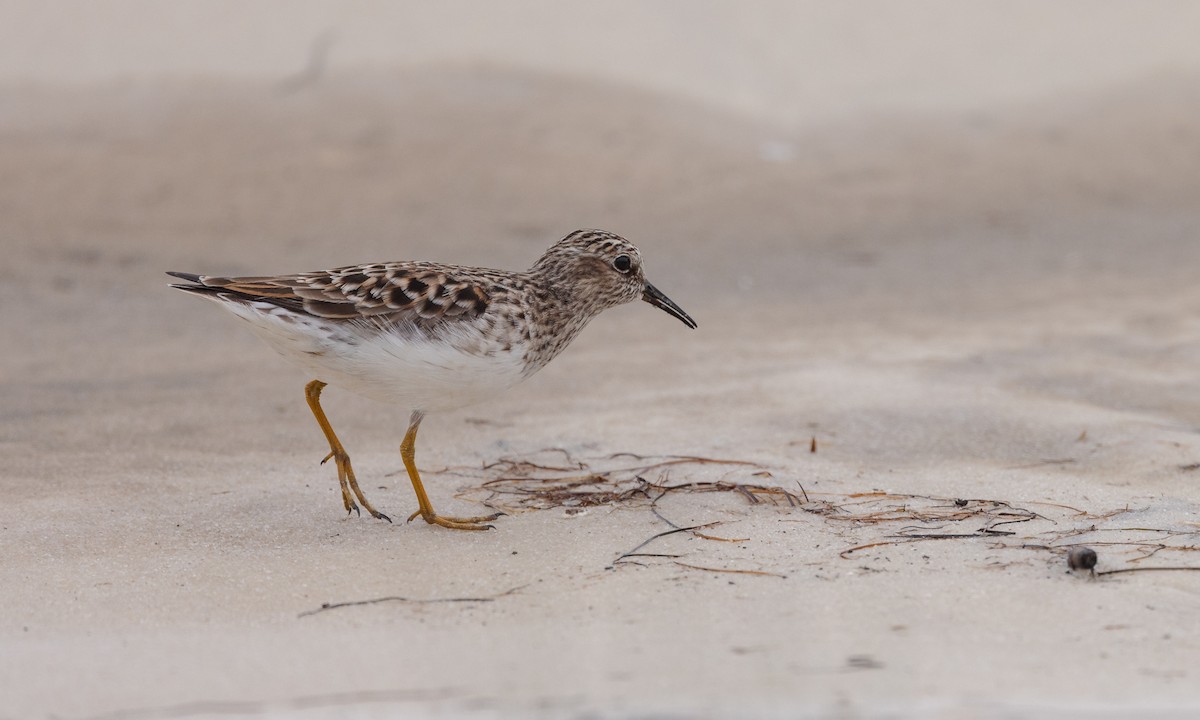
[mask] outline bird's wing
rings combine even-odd
[[[416,322],[475,318],[485,311],[490,301],[488,277],[482,271],[416,262],[394,262],[343,267],[333,270],[277,276],[225,278],[172,272],[167,274],[189,281],[191,285],[173,285],[179,289],[205,295],[215,295],[226,301],[265,302],[296,312],[336,321],[350,321],[366,319],[388,322]]]

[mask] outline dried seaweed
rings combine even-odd
[[[667,456],[654,458],[628,453],[615,454],[590,464],[576,460],[563,449],[551,449],[567,458],[566,464],[555,465],[523,459],[504,458],[475,470],[464,468],[446,469],[448,473],[482,478],[480,485],[459,494],[460,498],[475,500],[490,508],[511,514],[532,510],[606,506],[613,506],[640,500],[651,503],[669,493],[729,492],[740,494],[751,504],[766,503],[796,507],[803,504],[798,496],[781,488],[756,482],[740,482],[724,479],[670,483],[669,470],[687,467],[722,466],[751,470],[749,477],[764,477],[762,466],[754,462],[689,456]],[[613,464],[621,459],[630,459],[640,464]],[[653,479],[647,479],[653,473],[657,473]]]
[[[673,494],[723,493],[737,495],[748,504],[789,509],[821,517],[851,541],[839,554],[843,559],[876,548],[939,540],[986,541],[991,548],[1032,549],[1056,554],[1064,553],[1075,543],[1067,542],[1092,533],[1117,533],[1112,541],[1090,541],[1090,545],[1110,547],[1133,564],[1165,552],[1200,550],[1200,545],[1180,541],[1198,536],[1200,532],[1142,527],[1099,527],[1130,511],[1129,507],[1097,512],[1058,502],[1030,501],[1019,504],[1004,500],[873,491],[845,494],[808,492],[796,479],[775,478],[777,472],[752,461],[689,456],[647,456],[622,452],[599,458],[578,459],[562,448],[550,448],[530,458],[505,458],[477,468],[447,468],[444,472],[470,478],[476,483],[458,495],[507,514],[561,508],[570,513],[595,506],[647,508],[671,529],[655,534],[628,552],[619,554],[610,567],[650,558],[674,561],[677,566],[707,571],[758,574],[767,571],[733,571],[678,562],[679,554],[644,552],[646,546],[663,537],[686,532],[699,539],[731,543],[749,542],[749,537],[723,537],[700,532],[716,522],[680,527],[659,513],[657,502]],[[1031,466],[1067,463],[1061,459],[1048,459]],[[872,538],[864,533],[875,526],[884,532]],[[799,494],[782,487],[794,482]],[[685,476],[684,481],[672,480],[672,474]]]
[[[901,527],[895,537],[908,540],[997,535],[1012,535],[1010,531],[996,530],[999,526],[1048,519],[1039,513],[998,500],[952,498],[913,494],[903,494],[874,491],[874,492],[827,496],[834,499],[822,499],[804,506],[807,512],[822,515],[831,521],[846,522],[861,525],[881,523],[914,522],[923,525]],[[973,533],[930,534],[932,524],[961,523],[977,519],[981,524]],[[845,552],[852,552],[860,548],[851,548]]]

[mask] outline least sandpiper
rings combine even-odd
[[[359,512],[360,505],[374,517],[391,521],[370,504],[360,489],[347,454],[320,405],[320,393],[328,384],[413,410],[400,454],[416,494],[419,508],[411,517],[452,529],[483,530],[497,515],[459,518],[435,513],[414,463],[416,433],[425,413],[459,408],[487,399],[531,376],[561,352],[594,316],[606,309],[641,298],[695,329],[693,318],[644,279],[641,257],[636,247],[618,235],[598,230],[577,230],[551,246],[528,271],[516,272],[409,261],[376,263],[293,275],[227,278],[175,272],[168,273],[191,283],[171,286],[212,300],[247,322],[266,342],[316,376],[305,388],[307,402],[331,448],[322,463],[332,458],[336,463],[345,510]]]

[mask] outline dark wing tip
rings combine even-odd
[[[224,294],[222,288],[210,286],[204,283],[200,275],[189,273],[171,271],[167,271],[167,275],[185,280],[193,284],[184,284],[170,283],[168,287],[195,294],[205,296],[216,296]]]
[[[224,297],[230,295],[221,288],[216,288],[198,284],[175,284],[173,283],[168,285],[169,288],[175,289],[197,295],[210,297],[215,296]]]

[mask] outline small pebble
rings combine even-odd
[[[1071,570],[1089,570],[1093,576],[1095,573],[1094,569],[1098,561],[1098,557],[1096,551],[1086,546],[1077,546],[1070,549],[1067,558],[1068,565]]]

